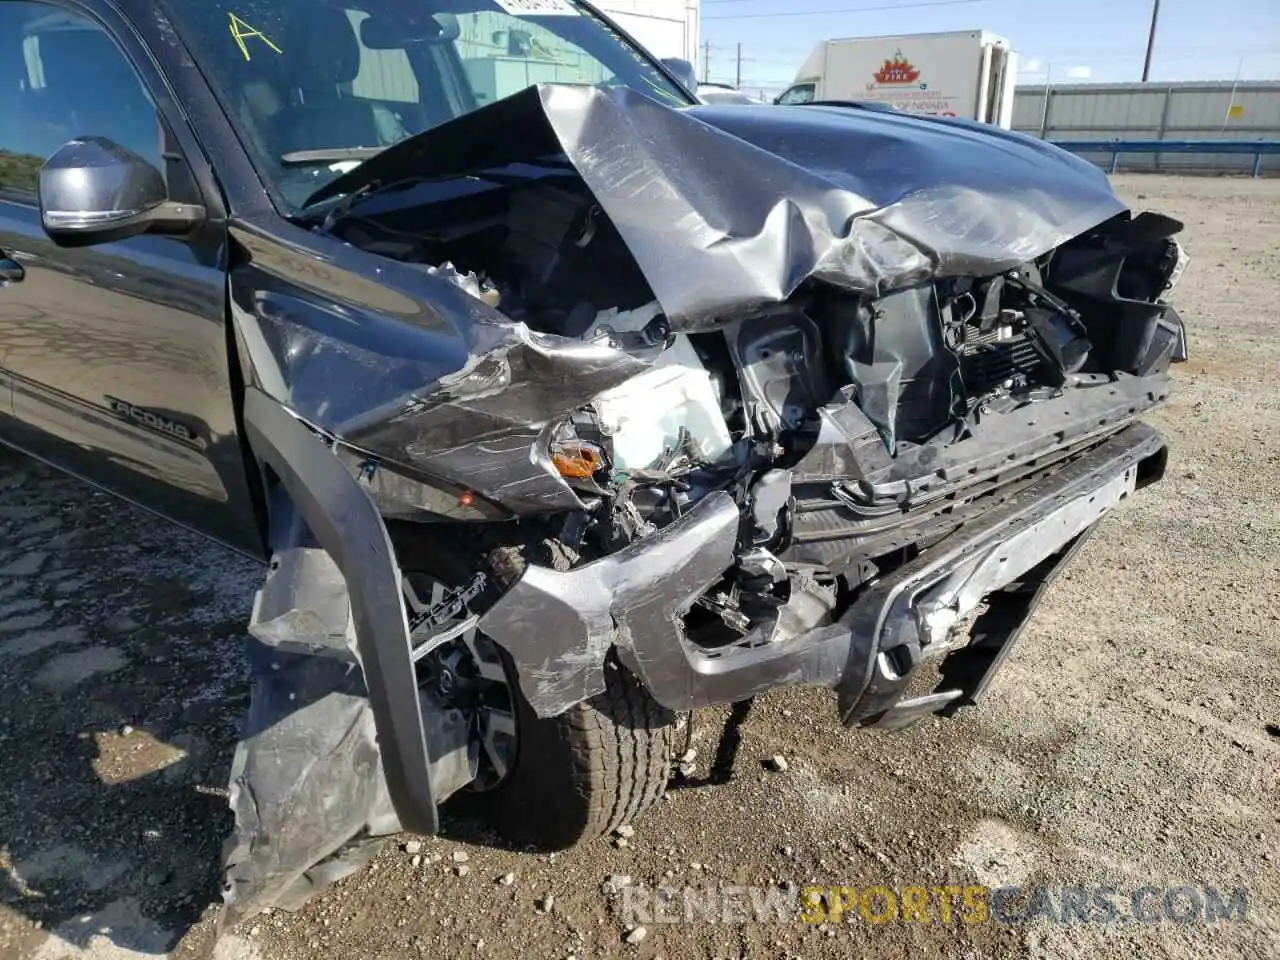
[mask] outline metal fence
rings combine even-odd
[[[1050,86],[1017,86],[1013,124],[1016,130],[1053,141],[1128,140],[1280,140],[1280,82],[1223,82],[1084,84]],[[1120,170],[1190,170],[1249,173],[1255,161],[1245,154],[1168,153],[1124,153],[1119,160]],[[1263,156],[1260,167],[1262,173],[1280,174],[1280,156]],[[1110,165],[1111,153],[1081,154],[1100,164]]]

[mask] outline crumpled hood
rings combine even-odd
[[[1094,165],[1044,141],[984,123],[961,119],[910,115],[885,108],[850,106],[709,105],[693,107],[683,112],[792,163],[866,199],[875,206],[888,206],[945,182],[996,197],[1040,190],[1065,203],[1109,201],[1118,204],[1105,175]]]
[[[539,85],[394,145],[316,193],[314,201],[372,183],[457,176],[563,154],[617,228],[675,329],[696,330],[784,301],[810,277],[874,296],[936,276],[994,275],[1038,256],[1125,209],[1098,168],[1048,144],[990,126],[845,107],[710,106],[673,109],[630,89]]]

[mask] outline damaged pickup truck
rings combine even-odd
[[[436,831],[439,805],[452,796],[514,840],[563,847],[635,818],[665,790],[678,713],[800,684],[831,688],[843,724],[894,728],[977,701],[1052,579],[1109,509],[1165,472],[1165,443],[1140,417],[1168,395],[1170,364],[1185,358],[1184,324],[1165,300],[1186,263],[1171,218],[1127,210],[1095,167],[1039,141],[977,124],[845,107],[706,106],[590,5],[572,0],[27,0],[0,4],[0,71],[14,75],[0,129],[1,437],[4,441],[269,562],[250,622],[251,709],[231,776],[237,830],[226,851],[231,914],[299,903],[397,830]]]

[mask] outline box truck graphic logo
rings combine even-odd
[[[900,85],[916,83],[921,73],[903,55],[899,49],[892,59],[885,60],[881,68],[873,75],[877,83],[888,85]]]

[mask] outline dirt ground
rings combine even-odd
[[[230,827],[224,789],[237,726],[247,698],[240,645],[257,567],[10,453],[0,455],[0,958],[40,960],[210,956],[223,960],[434,957],[913,957],[1280,957],[1280,331],[1280,181],[1125,176],[1117,184],[1128,201],[1185,219],[1192,264],[1174,298],[1190,328],[1192,360],[1178,369],[1176,397],[1153,418],[1172,445],[1168,479],[1131,499],[1105,522],[1038,614],[980,708],[896,734],[842,731],[823,691],[791,691],[764,698],[746,724],[738,778],[726,787],[673,789],[622,848],[603,840],[554,857],[505,849],[456,817],[416,852],[400,843],[297,914],[269,913],[214,943],[219,848]],[[869,922],[855,908],[844,923],[736,922],[649,923],[642,943],[628,944],[624,897],[601,890],[609,874],[629,874],[634,887],[825,886],[1103,886],[1117,889],[1124,914],[1131,890],[1180,886],[1246,892],[1246,920],[1062,923],[1040,912],[1034,922]],[[723,713],[710,710],[693,725],[700,763],[711,755]],[[783,755],[788,769],[772,773],[761,761]]]

